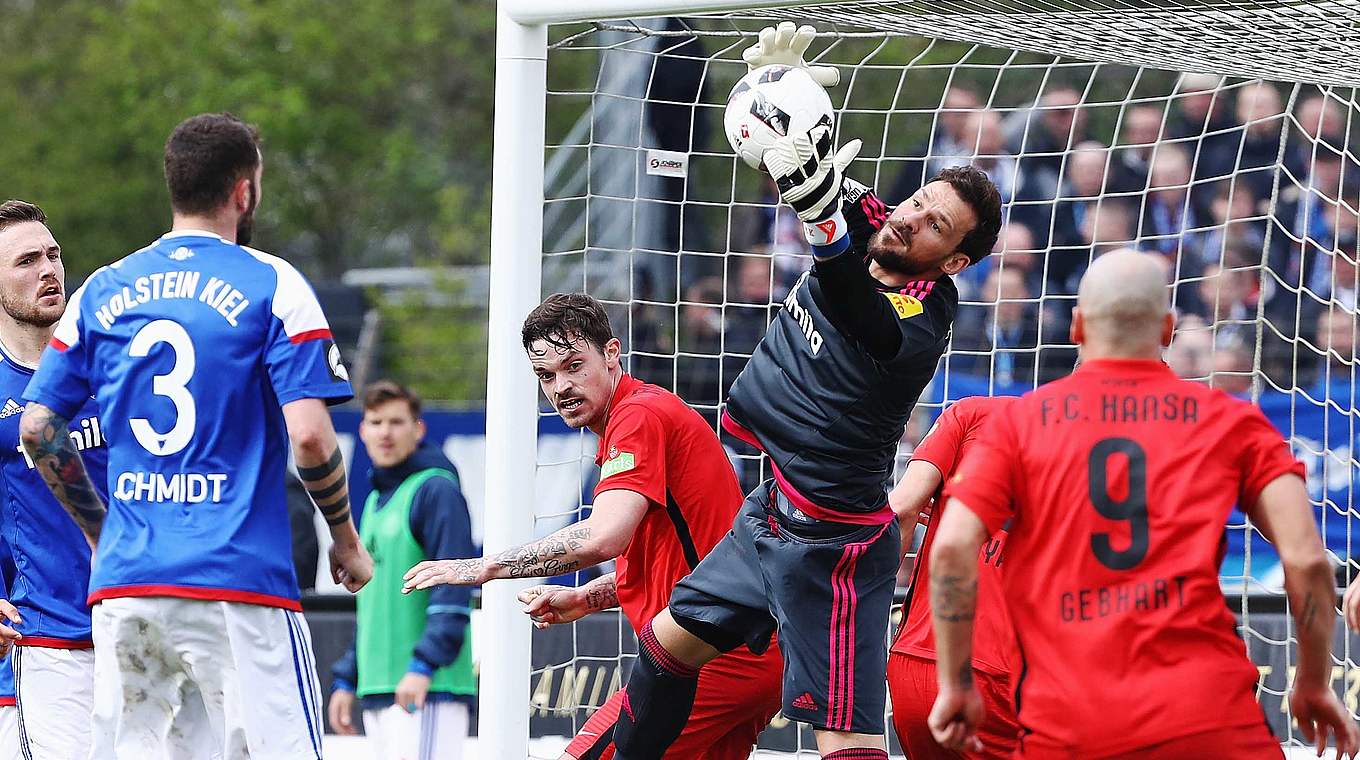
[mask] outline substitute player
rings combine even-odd
[[[725,429],[768,454],[774,477],[749,494],[729,534],[676,589],[668,605],[642,634],[659,642],[659,650],[642,649],[625,688],[630,706],[615,731],[620,759],[639,760],[660,757],[682,726],[694,693],[695,671],[716,656],[741,646],[762,652],[777,629],[785,664],[782,713],[813,727],[822,757],[849,760],[887,759],[884,733],[886,633],[900,551],[899,532],[886,498],[896,448],[909,415],[943,354],[957,305],[957,291],[950,277],[989,254],[1002,220],[1000,195],[985,174],[971,166],[946,169],[891,213],[866,187],[841,176],[859,149],[858,140],[835,153],[830,125],[820,124],[807,133],[780,138],[763,158],[782,195],[802,220],[816,263],[797,283],[730,392],[723,420]],[[760,49],[747,58],[761,60],[766,41],[812,36],[811,27],[794,32],[790,26],[761,35]],[[806,42],[790,45],[800,66]]]
[[[66,306],[62,252],[47,225],[46,216],[38,206],[17,199],[0,203],[0,443],[0,535],[15,560],[7,563],[9,597],[21,621],[12,624],[21,637],[12,659],[19,673],[17,711],[22,725],[24,758],[63,760],[89,754],[89,716],[93,705],[94,664],[90,611],[86,602],[90,571],[90,545],[53,496],[18,441],[23,394]],[[99,480],[96,490],[102,497],[107,455],[97,403],[86,395],[66,426],[72,445],[82,451],[91,473]]]
[[[1257,677],[1218,584],[1223,526],[1235,501],[1279,550],[1298,639],[1298,668],[1289,705],[1303,735],[1322,749],[1333,734],[1339,754],[1356,752],[1360,734],[1329,687],[1336,591],[1302,478],[1304,471],[1262,412],[1245,402],[1177,377],[1158,357],[1172,337],[1173,322],[1163,270],[1147,255],[1126,250],[1098,257],[1081,281],[1071,332],[1084,361],[1072,376],[1043,386],[992,418],[982,439],[947,486],[949,504],[931,552],[931,599],[938,653],[939,694],[929,721],[937,739],[948,748],[976,747],[983,709],[971,665],[979,546],[1010,520],[1002,585],[1025,662],[1016,700],[1025,733],[1017,756],[1027,758],[1279,758],[1283,755],[1255,699]]]
[[[1004,527],[988,538],[979,554],[979,607],[972,675],[986,706],[986,721],[978,728],[983,750],[960,753],[939,746],[926,723],[936,695],[935,647],[929,608],[929,554],[943,514],[942,487],[978,439],[985,422],[993,416],[1006,414],[1015,397],[977,397],[963,398],[944,411],[923,441],[915,448],[903,476],[888,497],[905,537],[910,537],[918,521],[926,521],[926,533],[911,575],[902,624],[890,649],[887,671],[894,727],[906,753],[913,760],[940,758],[1010,758],[1018,744],[1020,729],[1015,716],[1012,679],[1020,670],[1020,656],[999,585],[1006,538]]]
[[[658,650],[645,625],[665,604],[677,581],[692,570],[728,530],[742,500],[735,473],[712,428],[676,395],[624,373],[620,361],[620,346],[602,306],[586,294],[559,294],[549,297],[526,318],[521,337],[544,394],[570,427],[591,429],[600,439],[597,461],[602,470],[590,516],[539,541],[485,558],[421,562],[407,574],[407,591],[443,583],[478,584],[494,579],[554,576],[616,559],[616,570],[578,590],[542,585],[523,593],[528,611],[540,625],[570,622],[596,610],[620,606],[638,634],[642,651]],[[668,757],[676,759],[744,760],[779,707],[781,659],[774,653],[735,652],[716,661],[697,682],[696,706]],[[563,755],[578,760],[603,760],[614,756],[613,736],[620,712],[629,710],[624,692],[617,692],[589,720]]]
[[[177,125],[165,145],[165,168],[174,228],[159,240],[94,273],[74,295],[25,394],[30,402],[21,421],[21,439],[45,480],[97,550],[90,583],[96,675],[91,758],[147,758],[164,756],[172,721],[198,715],[198,725],[176,725],[175,735],[206,733],[225,757],[320,757],[320,696],[291,555],[284,482],[289,438],[300,474],[332,528],[332,574],[354,592],[370,578],[372,565],[350,520],[344,469],[325,403],[349,399],[351,391],[323,314],[307,282],[290,264],[246,246],[261,191],[261,157],[254,128],[227,114],[203,114]],[[93,394],[98,402],[108,448],[109,510],[91,481],[67,425]]]

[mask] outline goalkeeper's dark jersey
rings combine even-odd
[[[933,375],[947,343],[959,296],[950,277],[909,283],[904,289],[888,289],[869,278],[863,258],[869,236],[881,225],[889,210],[868,188],[847,179],[843,211],[851,229],[852,251],[816,264],[799,279],[730,392],[723,421],[727,430],[768,454],[781,492],[798,508],[813,518],[868,524],[884,523],[891,519],[886,497],[898,442],[917,399]],[[901,346],[889,359],[874,358],[859,338],[838,327],[837,309],[846,306],[829,302],[825,286],[830,276],[858,278],[866,282],[853,297],[884,300],[883,316],[874,322],[875,330],[900,331]]]

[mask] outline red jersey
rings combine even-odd
[[[1108,359],[1088,361],[1067,378],[1042,386],[990,421],[982,438],[947,486],[947,493],[972,509],[991,532],[1011,521],[1002,585],[1025,663],[1017,694],[1020,723],[1029,732],[1024,745],[1053,746],[1086,757],[1113,755],[1209,729],[1260,724],[1264,720],[1253,696],[1257,677],[1219,587],[1218,572],[1225,523],[1234,502],[1249,510],[1266,484],[1283,475],[1305,472],[1259,409],[1207,387],[1178,379],[1162,362]]]
[[[942,486],[920,517],[928,527],[914,566],[906,603],[906,615],[890,651],[935,660],[936,650],[929,601],[929,554],[944,508],[940,493],[967,452],[971,451],[982,430],[984,422],[994,415],[1004,414],[1017,399],[1013,397],[977,397],[963,398],[945,411],[925,438],[912,454],[912,459],[931,463],[942,475]],[[1018,671],[1019,656],[1009,615],[1006,611],[1000,583],[1000,571],[1007,534],[1003,526],[983,544],[979,557],[977,614],[974,631],[973,664],[977,670],[1005,678]]]
[[[692,570],[730,530],[743,498],[734,470],[712,427],[675,394],[623,374],[615,391],[595,462],[601,466],[601,477],[594,495],[621,488],[645,496],[651,505],[616,565],[618,603],[636,631],[666,607],[674,585]]]

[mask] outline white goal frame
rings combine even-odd
[[[542,280],[548,25],[596,20],[755,11],[772,12],[833,3],[821,0],[498,0],[497,25],[486,420],[485,554],[490,554],[534,539],[537,408],[537,390],[519,345],[522,318],[539,303]],[[478,649],[481,664],[479,755],[492,758],[528,757],[531,630],[519,609],[515,596],[530,583],[526,580],[491,583],[484,588]],[[1266,64],[1230,53],[1213,60],[1215,74],[1291,79],[1290,72],[1262,73]],[[941,15],[930,12],[945,3],[923,5],[920,21],[905,21],[895,32],[964,39],[939,26]],[[1214,18],[1187,20],[1179,30],[1178,41],[1194,49],[1197,34],[1221,43],[1223,31]],[[1166,9],[1153,8],[1144,13],[1125,16],[1158,43],[1157,27]],[[1356,9],[1355,0],[1323,0],[1303,5],[1303,13],[1331,14]],[[1042,50],[1094,60],[1111,60],[1087,39],[1063,51]],[[998,12],[1019,13],[1027,5],[1029,21],[1043,16],[1044,0],[1031,3],[999,2]],[[1360,86],[1360,65],[1339,65],[1331,84]],[[1150,59],[1145,48],[1118,62],[1173,68],[1175,61]],[[1252,11],[1233,7],[1234,0],[1206,0],[1209,15]],[[1109,11],[1124,4],[1121,0],[1092,0],[1091,5]],[[988,44],[988,40],[973,38],[969,42]],[[863,4],[849,0],[847,8]]]

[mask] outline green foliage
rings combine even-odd
[[[487,254],[494,54],[494,5],[478,0],[333,0],[119,0],[92,4],[67,0],[0,0],[0,135],[0,197],[24,197],[45,206],[74,272],[86,272],[151,241],[168,225],[168,205],[160,168],[163,141],[175,124],[195,112],[229,110],[260,126],[264,139],[265,177],[258,240],[263,247],[282,251],[316,276],[332,277],[353,266],[480,262]]]
[[[464,288],[458,283],[437,280],[429,293],[411,291],[401,296],[374,300],[380,302],[381,330],[380,362],[383,375],[396,378],[410,386],[427,399],[455,402],[480,402],[485,399],[487,358],[487,315],[485,307],[470,305],[462,298]]]

